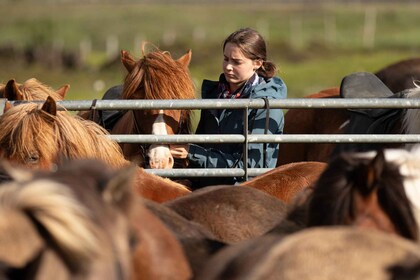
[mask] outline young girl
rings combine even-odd
[[[219,81],[204,80],[202,86],[202,99],[255,99],[259,98],[276,99],[287,98],[287,87],[279,77],[275,77],[277,67],[271,62],[267,61],[266,45],[264,40],[258,32],[249,28],[244,28],[233,33],[226,38],[223,45],[223,72],[220,76]],[[171,153],[174,158],[189,158],[189,168],[243,168],[243,147],[237,143],[209,143],[200,145],[192,144],[171,145]],[[195,134],[243,134],[244,128],[243,110],[223,109],[201,110],[201,117]],[[253,109],[248,111],[249,134],[282,134],[284,123],[284,117],[281,109],[272,109],[268,111],[264,109]],[[275,168],[278,154],[278,143],[250,143],[248,149],[248,168]],[[241,182],[243,178],[224,177],[220,178],[210,177],[206,178],[192,178],[194,188],[210,185],[225,184],[235,184]],[[267,125],[265,119],[269,117]]]

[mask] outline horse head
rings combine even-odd
[[[385,159],[384,153],[380,150],[373,157],[371,153],[343,153],[333,158],[316,183],[309,199],[308,222],[309,226],[330,225],[352,225],[364,228],[374,228],[385,232],[397,234],[412,240],[418,240],[418,230],[411,205],[404,189],[404,179],[397,165]]]
[[[72,115],[65,111],[58,110],[55,100],[49,96],[43,104],[29,103],[13,106],[0,117],[0,158],[9,160],[17,165],[21,165],[32,168],[41,168],[48,169],[59,162],[63,159],[92,158],[101,159],[113,166],[118,167],[126,165],[127,161],[125,160],[118,144],[107,137],[108,133],[106,130],[95,123]]]
[[[136,60],[126,51],[121,51],[121,60],[128,72],[125,78],[121,99],[148,99],[152,100],[163,99],[169,100],[178,99],[195,99],[195,91],[193,82],[188,69],[192,53],[190,50],[178,59],[174,60],[168,52],[157,50],[145,53],[145,47],[143,44],[143,58]],[[113,134],[124,134],[129,133],[162,135],[184,133],[190,133],[190,110],[174,110],[170,109],[144,110],[132,109],[116,123],[111,132]],[[129,144],[122,144],[123,151],[127,158],[133,161],[138,162],[141,166],[145,165],[145,156],[141,150],[148,150],[149,163],[152,168],[172,168],[174,164],[174,160],[171,155],[167,145],[157,144],[150,145],[147,149],[143,147],[139,149],[139,145]]]
[[[0,279],[80,279],[128,279],[132,272],[130,250],[131,233],[130,206],[133,198],[132,191],[133,168],[114,170],[101,161],[85,160],[74,160],[58,166],[54,172],[27,170],[5,166],[13,179],[3,185],[0,191],[0,227],[2,234],[0,238]]]
[[[65,97],[70,87],[69,85],[64,85],[56,90],[53,89],[34,78],[30,78],[22,84],[17,83],[14,78],[10,80],[4,85],[0,85],[0,98],[5,98],[9,100],[45,100],[49,96],[53,97],[56,100],[64,100]]]

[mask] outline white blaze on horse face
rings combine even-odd
[[[169,149],[168,145],[158,144],[152,144],[149,149],[148,155],[149,157],[149,163],[151,168],[158,169],[170,169],[173,167],[174,161]],[[159,109],[159,114],[152,126],[152,135],[167,135],[166,125],[163,117],[164,111]]]

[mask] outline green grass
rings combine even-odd
[[[0,45],[12,44],[21,48],[28,46],[62,44],[66,50],[78,50],[81,42],[89,40],[93,50],[87,58],[85,68],[72,71],[46,68],[39,65],[25,65],[20,62],[0,57],[0,83],[14,77],[19,81],[34,77],[54,87],[64,84],[72,85],[67,99],[88,99],[100,97],[105,89],[95,91],[93,86],[96,81],[103,81],[105,88],[122,82],[125,73],[119,64],[101,71],[101,65],[106,62],[105,45],[110,36],[116,36],[119,40],[119,48],[129,50],[139,57],[140,51],[139,40],[147,40],[178,57],[188,49],[194,50],[190,69],[199,91],[202,78],[217,79],[221,70],[222,56],[221,43],[229,33],[240,27],[249,26],[257,29],[267,38],[269,58],[279,66],[279,74],[285,81],[289,90],[289,97],[298,97],[339,84],[343,76],[356,71],[375,71],[399,60],[420,55],[420,38],[418,28],[420,24],[420,5],[408,4],[371,6],[363,5],[323,5],[317,4],[304,6],[272,4],[262,5],[204,5],[116,4],[86,4],[82,2],[66,4],[42,3],[22,0],[0,2]],[[373,48],[364,45],[365,16],[376,15],[375,39]]]

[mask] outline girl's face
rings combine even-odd
[[[262,64],[261,60],[253,60],[246,58],[240,49],[236,44],[230,43],[226,43],[224,51],[223,70],[225,77],[228,82],[230,86],[230,90],[234,91],[247,81]]]

